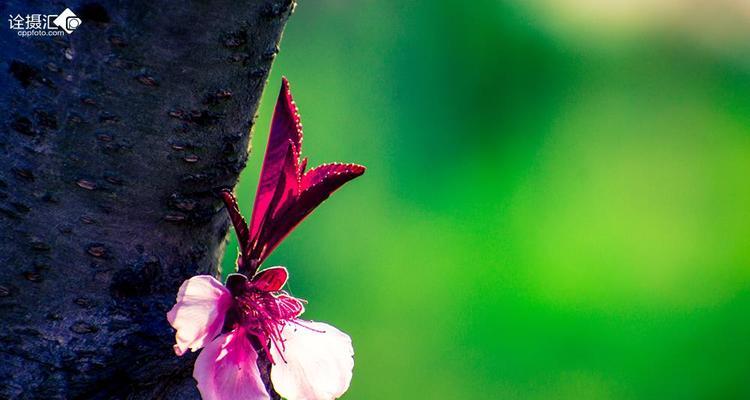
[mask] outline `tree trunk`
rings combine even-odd
[[[175,336],[165,318],[182,281],[196,274],[217,273],[229,224],[216,190],[234,186],[247,158],[250,129],[283,27],[294,6],[293,0],[214,0],[195,3],[155,0],[127,6],[122,2],[101,0],[97,3],[66,3],[84,21],[72,34],[59,37],[20,37],[7,29],[0,37],[1,60],[0,127],[0,398],[171,399],[199,398],[191,376],[195,353],[179,358],[171,351]],[[4,14],[58,14],[66,6],[37,2],[36,6],[19,0],[0,6]]]

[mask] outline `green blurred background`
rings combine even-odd
[[[306,317],[332,323],[352,335],[356,352],[355,375],[347,399],[750,399],[750,2],[685,0],[375,1],[301,1],[288,26],[260,108],[250,160],[237,192],[245,214],[250,212],[281,74],[289,77],[305,128],[304,150],[312,164],[344,160],[367,165],[367,173],[335,194],[293,233],[272,256],[266,266],[281,264],[291,269],[291,292],[310,301]],[[236,240],[232,237],[223,269],[234,267]]]

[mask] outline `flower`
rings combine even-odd
[[[271,379],[275,391],[288,400],[326,400],[338,398],[348,389],[354,364],[351,338],[328,324],[298,319],[304,311],[305,302],[282,290],[288,279],[288,269],[279,266],[258,270],[263,261],[296,226],[332,193],[347,182],[363,174],[365,169],[358,164],[328,163],[305,172],[307,159],[300,159],[302,140],[302,128],[296,107],[292,99],[287,80],[283,78],[281,90],[275,109],[250,224],[246,223],[231,192],[223,191],[222,196],[238,237],[240,252],[237,262],[237,272],[228,276],[225,285],[210,275],[194,276],[183,283],[179,290],[176,303],[166,317],[176,332],[174,349],[177,356],[203,348],[195,363],[193,374],[202,397],[207,400],[270,399],[257,365],[259,351],[271,362]]]

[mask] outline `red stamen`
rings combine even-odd
[[[325,333],[325,331],[319,330],[316,329],[305,325],[297,320],[296,320],[289,321],[296,325],[314,332],[319,333]]]
[[[313,329],[298,323],[296,319],[304,310],[303,301],[293,297],[283,291],[269,292],[259,290],[249,285],[243,293],[235,297],[237,308],[240,312],[240,317],[237,323],[253,335],[257,337],[270,362],[276,364],[270,352],[270,347],[275,346],[283,362],[287,362],[284,356],[285,347],[282,331],[288,323],[299,325],[309,329]]]

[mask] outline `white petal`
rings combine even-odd
[[[289,400],[330,400],[340,397],[348,389],[352,376],[352,371],[354,364],[352,343],[350,337],[332,326],[323,323],[298,320],[305,327],[288,324],[282,332],[285,348],[281,355],[275,347],[271,350],[276,363],[271,369],[271,377],[275,390],[283,397]]]
[[[222,335],[206,346],[197,357],[194,368],[193,376],[196,381],[203,400],[269,400],[269,396],[261,379],[257,363],[257,354],[244,332],[235,331]]]
[[[217,280],[211,276],[205,275],[199,275],[185,281],[180,288],[177,297],[177,302],[167,314],[167,318],[172,327],[176,329],[176,342],[174,349],[177,355],[182,355],[189,348],[193,351],[200,349],[220,333],[224,322],[225,315],[231,304],[232,297],[229,291]]]

